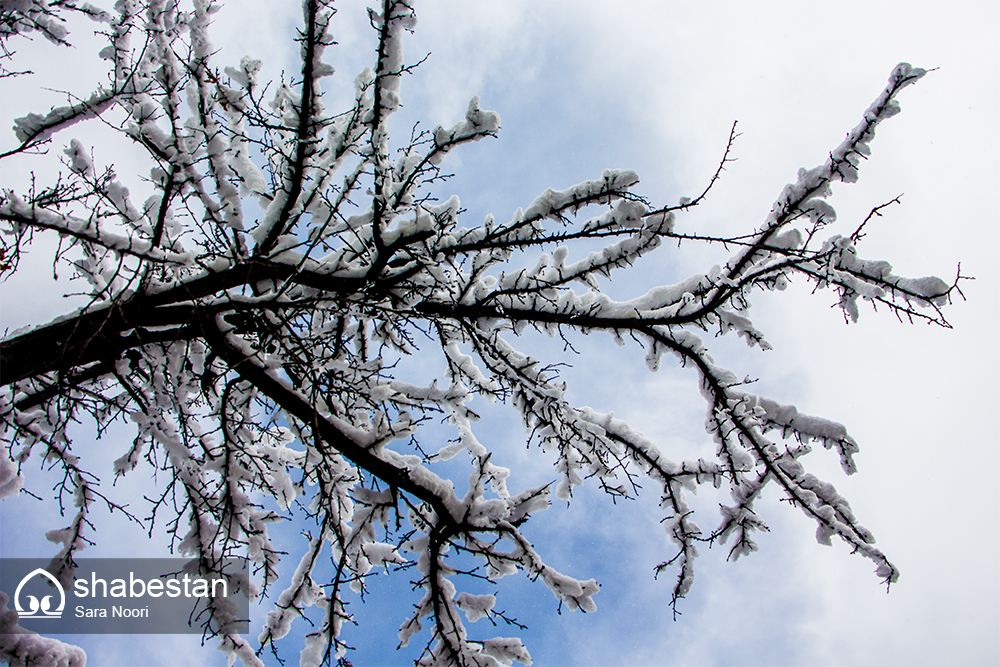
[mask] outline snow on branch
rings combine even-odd
[[[33,486],[23,464],[35,455],[66,472],[57,496],[76,508],[69,526],[49,530],[69,577],[72,554],[98,538],[88,517],[96,503],[125,512],[92,472],[68,425],[88,415],[102,430],[117,419],[131,422],[137,436],[115,462],[115,475],[167,474],[169,482],[150,497],[152,522],[170,535],[173,547],[205,564],[240,555],[260,568],[251,590],[274,605],[254,641],[226,632],[227,610],[210,608],[223,650],[246,665],[259,665],[267,649],[278,659],[294,623],[311,622],[300,665],[328,664],[348,656],[354,604],[362,604],[376,576],[409,576],[421,598],[412,609],[400,609],[400,644],[425,641],[419,664],[495,665],[532,662],[527,647],[504,633],[525,627],[503,609],[503,596],[470,587],[519,573],[551,591],[558,609],[596,611],[598,583],[559,573],[531,543],[532,515],[593,485],[615,500],[659,493],[667,554],[657,571],[674,573],[674,609],[693,587],[699,546],[726,543],[733,559],[755,552],[754,532],[768,529],[756,503],[769,484],[814,522],[820,543],[837,538],[874,563],[876,575],[889,584],[899,575],[836,489],[805,469],[810,442],[835,450],[849,475],[859,446],[843,426],[755,393],[710,355],[706,334],[734,335],[763,350],[771,347],[749,311],[758,290],[782,290],[796,277],[834,291],[847,320],[859,318],[858,300],[887,307],[900,318],[948,325],[943,313],[960,281],[896,276],[889,263],[860,256],[862,233],[826,235],[836,219],[831,184],[855,182],[879,124],[899,112],[897,95],[926,72],[901,63],[861,121],[825,161],[784,188],[762,225],[736,237],[683,231],[679,223],[717,185],[737,138],[734,125],[718,168],[697,199],[657,207],[633,191],[640,177],[632,170],[607,170],[567,189],[547,189],[509,217],[468,224],[458,196],[442,196],[443,166],[456,149],[499,134],[500,116],[473,97],[459,123],[395,139],[386,120],[401,106],[403,74],[414,71],[402,48],[417,19],[409,2],[384,0],[368,15],[378,43],[375,63],[353,79],[340,80],[327,61],[337,26],[331,1],[305,0],[296,46],[301,62],[293,81],[258,82],[260,62],[248,57],[219,67],[210,39],[213,3],[197,1],[190,12],[176,2],[119,2],[103,52],[112,83],[74,104],[20,117],[14,130],[19,145],[0,159],[54,161],[61,174],[53,182],[0,196],[4,259],[38,234],[59,238],[56,264],[85,279],[86,307],[0,341],[0,497]],[[640,348],[638,362],[662,371],[664,357],[696,369],[714,452],[701,458],[678,461],[623,420],[573,403],[556,362],[527,355],[516,343],[534,330],[570,343],[576,334],[598,334]],[[671,285],[653,285],[632,298],[612,299],[601,283],[636,268],[650,253],[671,253],[664,240],[735,247],[732,258]],[[478,425],[481,398],[510,406],[554,468],[553,483],[524,490],[500,436]],[[65,135],[98,120],[127,138],[143,173],[122,174],[79,138]],[[729,492],[714,530],[702,530],[686,495],[705,485]],[[20,634],[0,649],[17,660],[46,649],[77,665],[74,650]],[[63,39],[51,17],[30,3],[3,27],[4,36],[42,28]],[[327,85],[348,85],[354,97],[348,108],[332,111],[323,105]],[[279,544],[269,526],[293,518],[305,537],[299,544]],[[298,563],[290,579],[282,581],[282,559]],[[463,464],[468,477],[448,476]]]
[[[45,637],[19,626],[17,612],[7,608],[8,598],[6,593],[0,591],[0,658],[12,665],[50,665],[54,667],[83,667],[86,663],[86,654],[82,649],[55,639]]]

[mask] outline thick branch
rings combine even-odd
[[[450,524],[453,532],[459,521],[453,517],[442,498],[412,478],[410,471],[395,466],[378,457],[371,451],[356,443],[331,421],[320,414],[315,405],[296,391],[288,387],[227,340],[214,318],[201,317],[199,326],[206,341],[215,353],[227,363],[234,371],[282,408],[286,413],[297,418],[320,436],[319,442],[329,445],[360,468],[391,486],[406,492],[431,506],[442,523]]]

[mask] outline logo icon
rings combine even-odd
[[[21,581],[17,587],[14,598],[15,608],[20,618],[61,618],[65,603],[65,591],[57,579],[45,569],[39,568],[26,575]],[[29,604],[26,611],[22,606],[20,598],[22,590],[26,583],[37,575],[42,575],[49,580],[59,592],[59,603],[57,608],[51,610],[53,595],[44,595],[40,601],[33,595],[26,595]]]

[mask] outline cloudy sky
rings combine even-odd
[[[863,257],[890,260],[899,275],[953,277],[961,262],[965,297],[947,311],[953,329],[899,323],[890,313],[862,311],[860,323],[846,326],[829,293],[812,294],[803,286],[761,296],[752,314],[775,350],[764,353],[730,340],[707,341],[719,364],[759,379],[755,391],[845,424],[861,446],[858,475],[846,479],[834,455],[820,449],[804,459],[808,468],[837,486],[902,574],[888,595],[863,558],[815,543],[813,526],[772,492],[760,506],[771,527],[754,556],[727,564],[724,549],[702,551],[694,589],[674,621],[668,604],[672,581],[653,581],[652,567],[671,555],[654,498],[613,506],[595,489],[579,491],[570,509],[558,504],[533,519],[529,533],[552,566],[602,583],[596,614],[555,613],[556,601],[542,586],[504,580],[497,605],[531,626],[522,636],[538,665],[988,665],[1000,663],[1000,528],[996,504],[1000,442],[995,429],[1000,223],[993,200],[997,187],[1000,3],[990,2],[701,2],[430,2],[417,4],[419,27],[405,47],[410,61],[432,54],[404,84],[404,105],[395,126],[406,134],[415,120],[448,127],[461,118],[473,94],[502,117],[501,137],[462,149],[444,164],[456,174],[445,189],[460,196],[472,226],[491,211],[504,218],[548,187],[562,189],[616,166],[639,171],[640,192],[661,205],[700,193],[721,157],[732,122],[739,121],[735,158],[706,203],[678,220],[678,229],[721,234],[752,231],[799,168],[816,166],[856,123],[900,60],[935,70],[900,96],[904,112],[881,126],[858,184],[834,188],[840,230],[853,230],[872,207],[903,195],[871,228],[860,249]],[[712,444],[701,428],[704,409],[693,374],[665,363],[657,374],[647,371],[640,351],[593,336],[581,339],[567,375],[571,399],[629,420],[675,459],[711,454]],[[217,17],[218,66],[236,64],[244,53],[264,59],[267,72],[294,71],[298,49],[287,40],[299,18],[292,2],[241,2],[226,7]],[[91,47],[81,45],[71,57],[44,44],[28,45],[40,76],[5,82],[2,122],[61,101],[36,90],[41,85],[85,93]],[[357,646],[353,664],[406,664],[410,656],[394,653],[396,629],[409,609],[392,606],[409,588],[403,581],[378,585],[371,603],[353,608],[362,624],[347,640]],[[137,641],[123,638],[82,638],[94,665],[177,664],[179,654],[190,664],[224,664],[222,655],[183,639]],[[363,3],[344,3],[332,29],[340,45],[327,53],[336,70],[328,109],[373,58]],[[610,287],[615,294],[634,296],[725,260],[724,253],[663,247]],[[66,302],[48,298],[39,268],[0,284],[0,326],[35,324],[66,310]],[[29,526],[59,527],[27,498],[0,504],[0,555],[48,556],[55,549]],[[520,487],[543,483],[554,475],[525,447],[521,429],[501,409],[485,420]],[[145,533],[107,521],[106,540],[87,555],[140,555]],[[712,526],[719,497],[703,491],[696,500],[703,528]],[[549,342],[527,338],[522,345],[541,355],[554,352]],[[2,183],[18,182],[22,175],[3,165]],[[31,257],[33,268],[50,261],[41,249]]]

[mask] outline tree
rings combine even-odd
[[[753,506],[768,483],[816,522],[820,542],[836,536],[875,563],[877,575],[890,584],[898,574],[834,488],[806,472],[800,461],[812,440],[836,450],[849,474],[857,446],[843,427],[759,395],[710,357],[701,334],[737,334],[752,346],[767,347],[747,312],[756,289],[780,290],[793,278],[834,290],[847,320],[857,319],[859,297],[903,317],[947,325],[940,310],[958,283],[897,277],[888,264],[857,257],[866,219],[852,235],[822,238],[835,213],[826,200],[833,182],[853,182],[879,122],[899,111],[895,96],[925,71],[901,64],[859,124],[823,163],[784,189],[762,227],[736,237],[677,230],[677,218],[702,202],[729,159],[736,128],[703,194],[672,206],[656,205],[634,193],[636,173],[616,170],[563,191],[547,191],[507,221],[462,228],[458,198],[441,199],[444,159],[455,147],[497,134],[500,118],[473,99],[463,120],[450,129],[416,130],[396,150],[387,120],[398,108],[401,77],[414,69],[402,58],[401,41],[416,21],[407,3],[387,1],[370,19],[378,35],[378,61],[354,80],[354,105],[339,115],[323,110],[324,49],[332,44],[328,3],[307,0],[299,39],[303,64],[295,82],[261,86],[252,59],[219,71],[211,63],[208,4],[183,13],[171,3],[123,4],[110,22],[112,81],[76,103],[19,120],[14,155],[45,150],[55,134],[81,121],[99,118],[116,126],[148,157],[148,174],[127,182],[76,139],[62,152],[66,173],[27,193],[5,192],[0,210],[13,258],[42,232],[60,235],[59,261],[69,263],[90,284],[88,306],[53,323],[5,338],[0,349],[7,451],[0,488],[11,494],[22,485],[19,469],[33,449],[66,469],[62,494],[75,494],[78,508],[53,567],[71,575],[73,555],[89,541],[88,514],[99,501],[124,512],[69,449],[68,424],[86,413],[101,427],[119,418],[135,422],[138,436],[115,468],[123,476],[145,464],[170,472],[172,483],[153,509],[187,552],[209,568],[225,555],[248,555],[261,569],[262,588],[275,583],[280,552],[295,546],[270,542],[266,525],[289,513],[313,523],[316,534],[296,549],[301,566],[278,599],[255,648],[237,634],[221,640],[248,665],[288,632],[290,623],[314,604],[325,614],[304,653],[308,665],[342,658],[349,601],[377,569],[413,569],[425,596],[400,631],[404,643],[422,630],[428,662],[475,664],[529,659],[517,639],[471,639],[460,616],[517,622],[494,610],[494,598],[457,591],[463,576],[497,578],[520,571],[546,584],[569,609],[593,610],[597,582],[566,577],[546,565],[523,526],[554,494],[565,501],[587,476],[615,499],[635,497],[643,483],[662,495],[666,526],[677,550],[660,567],[675,572],[674,604],[691,588],[698,542],[726,543],[733,559],[754,551],[753,532],[767,527]],[[558,370],[518,351],[511,341],[536,329],[571,342],[575,333],[600,333],[642,348],[653,371],[667,352],[698,371],[717,458],[674,462],[622,420],[568,403]],[[520,414],[533,442],[556,456],[558,484],[509,493],[500,453],[473,433],[475,396],[510,404]],[[599,279],[623,272],[666,240],[679,245],[720,244],[736,251],[725,265],[623,302],[604,295]],[[705,483],[729,488],[733,498],[716,529],[703,533],[690,512],[685,491]],[[465,494],[440,473],[442,461],[468,455],[473,473]],[[409,361],[439,350],[445,372],[434,382]],[[333,551],[335,576],[328,582],[312,576],[317,562]],[[442,420],[453,432],[442,440],[432,425]],[[142,205],[128,190],[150,192]]]
[[[28,73],[28,71],[6,71],[2,62],[13,59],[14,53],[8,46],[10,40],[15,37],[38,33],[51,43],[62,46],[69,46],[66,15],[75,14],[83,15],[97,21],[108,21],[108,14],[88,3],[78,5],[76,0],[56,0],[47,3],[40,0],[4,0],[0,5],[0,39],[3,43],[0,47],[0,78],[15,76]]]

